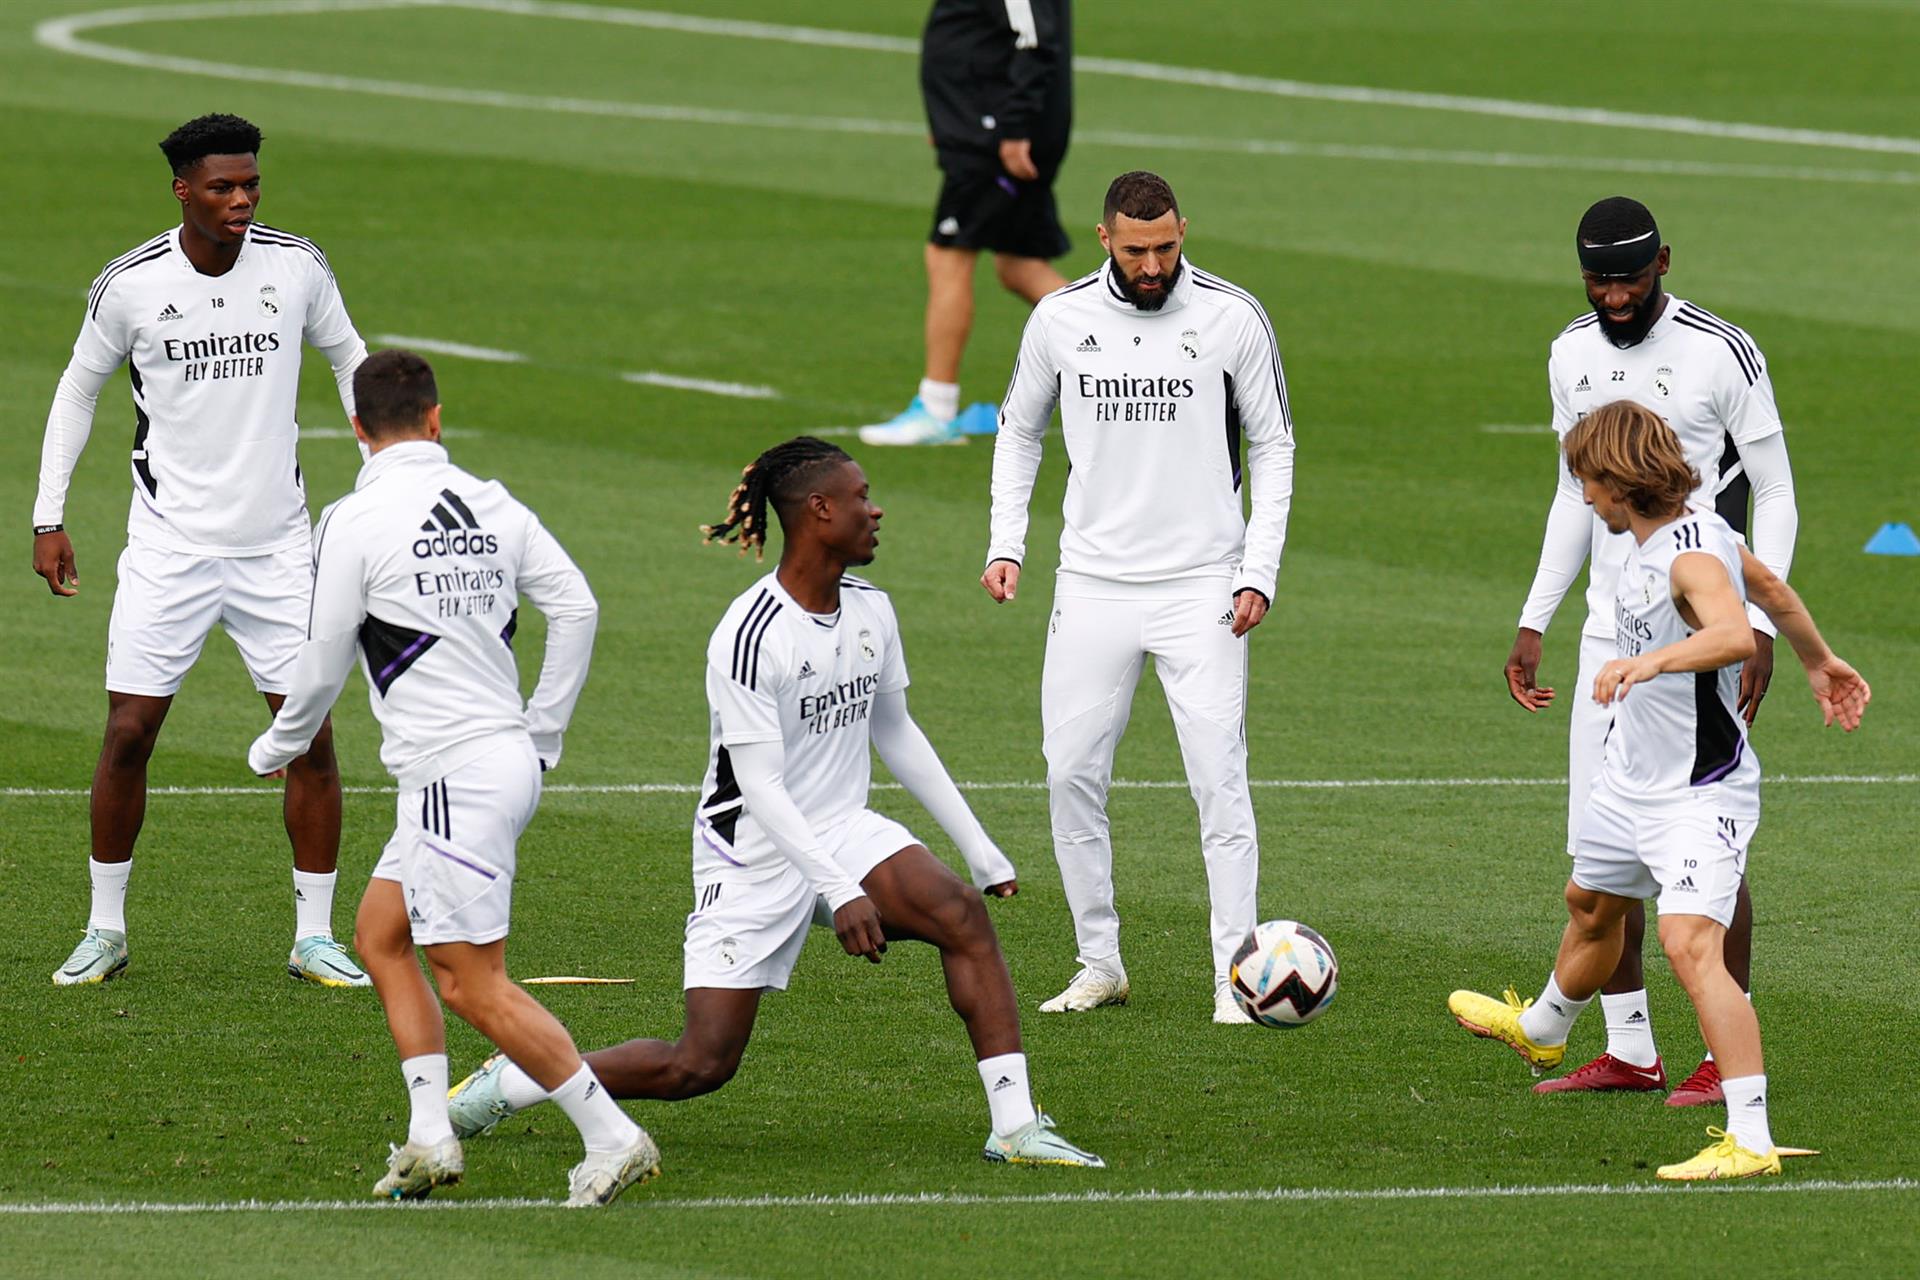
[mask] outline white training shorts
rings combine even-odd
[[[1758,821],[1758,809],[1747,796],[1734,803],[1716,787],[1701,788],[1701,794],[1658,803],[1632,802],[1620,796],[1602,779],[1593,787],[1585,810],[1571,876],[1575,884],[1587,889],[1638,900],[1656,898],[1659,915],[1702,915],[1729,926],[1746,866],[1748,848]]]
[[[1594,687],[1601,667],[1619,655],[1615,637],[1581,634],[1577,675],[1569,702],[1569,772],[1567,854],[1575,854],[1587,799],[1603,765],[1606,737],[1613,718],[1613,706],[1602,706],[1593,700]]]
[[[371,876],[396,882],[402,886],[413,941],[421,947],[456,942],[485,944],[508,935],[517,840],[533,817],[541,790],[540,764],[530,740],[524,735],[499,735],[498,746],[425,787],[399,791],[396,828]]]
[[[684,946],[684,988],[785,989],[823,899],[793,865],[784,863],[774,875],[750,881],[723,875],[694,885],[694,909],[687,919]],[[894,854],[921,843],[905,826],[869,810],[862,810],[821,835],[821,847],[857,883]]]
[[[215,625],[222,625],[233,640],[258,690],[282,695],[290,691],[293,667],[305,637],[313,579],[312,549],[305,545],[261,556],[219,557],[190,554],[133,541],[121,553],[109,627],[105,687],[111,692],[168,697],[177,692]]]

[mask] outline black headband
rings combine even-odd
[[[1576,242],[1582,270],[1602,278],[1623,277],[1637,274],[1655,260],[1663,244],[1656,226],[1641,235],[1610,244],[1591,244],[1582,240]]]

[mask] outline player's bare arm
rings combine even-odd
[[[1797,592],[1748,550],[1741,547],[1742,566],[1749,599],[1761,608],[1787,638],[1805,669],[1826,725],[1837,723],[1848,733],[1858,726],[1871,697],[1871,688],[1858,672],[1830,650]]]
[[[1675,557],[1670,573],[1673,597],[1684,619],[1697,630],[1685,640],[1634,657],[1613,659],[1600,669],[1593,697],[1603,706],[1625,697],[1632,686],[1668,672],[1712,671],[1746,660],[1753,652],[1752,632],[1742,602],[1721,562],[1709,554],[1694,552]]]

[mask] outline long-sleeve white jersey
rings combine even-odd
[[[173,550],[208,556],[254,556],[303,545],[311,534],[298,456],[296,406],[302,339],[327,355],[348,415],[352,415],[351,377],[366,354],[323,253],[311,241],[256,223],[250,228],[234,265],[221,276],[202,275],[184,255],[176,227],[110,262],[91,286],[81,329],[49,414],[33,518],[36,526],[61,523],[70,479],[92,427],[98,395],[121,362],[128,362],[134,413],[129,538]]]
[[[1069,464],[1060,559],[1060,579],[1138,588],[1216,580],[1272,598],[1290,510],[1294,443],[1284,375],[1273,327],[1252,294],[1186,261],[1161,311],[1140,311],[1117,289],[1111,263],[1041,299],[1030,316],[1000,418],[993,467],[990,560],[1024,561],[1029,507],[1049,418],[1059,406]],[[1240,450],[1243,437],[1251,480],[1251,521],[1242,515]]]
[[[587,674],[598,610],[583,574],[538,519],[497,481],[482,480],[451,464],[443,446],[409,440],[382,448],[362,467],[353,491],[327,508],[314,532],[315,579],[310,623],[290,693],[269,731],[256,741],[248,759],[256,773],[269,773],[304,752],[339,694],[358,650],[374,713],[383,730],[382,762],[403,787],[423,787],[486,749],[485,739],[503,733],[528,733],[546,767],[558,763],[562,737]],[[549,623],[540,681],[523,707],[511,645],[522,595],[540,609]]]
[[[1552,343],[1548,365],[1553,431],[1561,440],[1585,414],[1613,400],[1631,400],[1657,413],[1674,429],[1688,460],[1702,477],[1693,501],[1710,506],[1724,494],[1734,500],[1724,512],[1744,528],[1746,490],[1735,482],[1744,476],[1755,493],[1752,546],[1756,557],[1784,579],[1790,566],[1797,530],[1797,515],[1781,420],[1763,356],[1745,332],[1681,298],[1669,296],[1666,307],[1640,343],[1621,349],[1607,339],[1594,312],[1575,319]],[[1566,469],[1563,453],[1540,562],[1518,625],[1543,633],[1585,559],[1590,561],[1584,635],[1613,636],[1615,584],[1630,547],[1630,534],[1613,534],[1585,505],[1580,484]],[[1772,632],[1762,613],[1750,609],[1756,627]]]

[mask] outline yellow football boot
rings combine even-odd
[[[1709,1126],[1706,1132],[1717,1140],[1689,1160],[1677,1164],[1662,1166],[1656,1172],[1660,1180],[1678,1181],[1730,1179],[1781,1174],[1782,1168],[1780,1155],[1777,1149],[1762,1155],[1741,1146],[1732,1135],[1716,1127]]]
[[[1449,996],[1448,1007],[1458,1023],[1477,1036],[1500,1041],[1515,1050],[1533,1069],[1535,1074],[1558,1067],[1565,1057],[1566,1044],[1540,1045],[1529,1039],[1520,1026],[1519,1017],[1534,1002],[1530,999],[1523,1002],[1512,988],[1507,988],[1501,1000],[1468,990],[1457,990]]]

